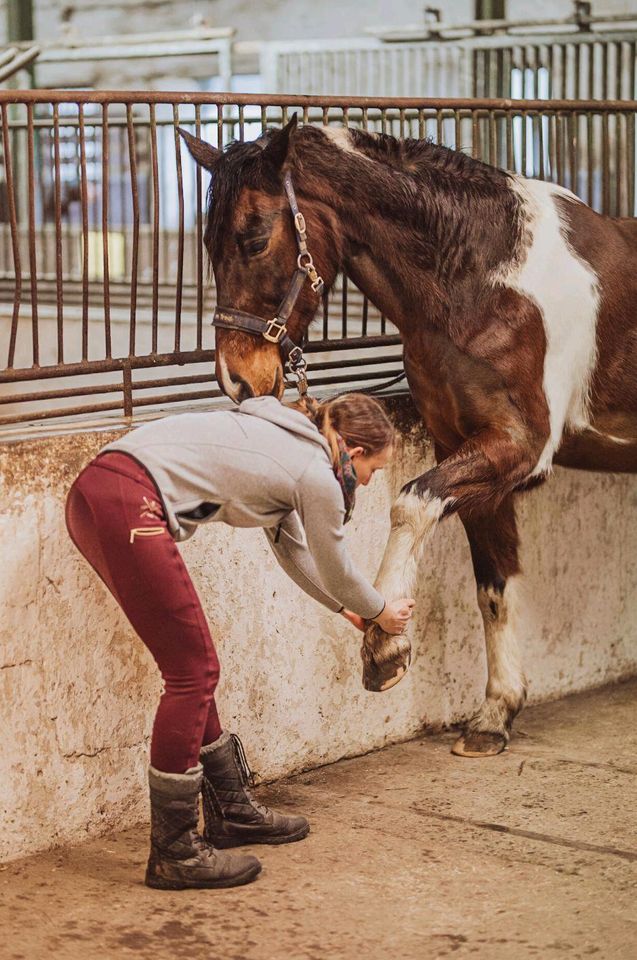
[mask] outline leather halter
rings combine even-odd
[[[286,293],[278,308],[276,316],[270,320],[229,307],[216,307],[212,323],[216,327],[249,333],[263,338],[269,342],[278,344],[286,367],[296,378],[296,385],[301,397],[307,392],[306,360],[303,355],[302,347],[294,343],[287,332],[287,323],[306,280],[309,280],[313,291],[320,296],[324,287],[324,281],[319,275],[307,246],[306,224],[303,215],[299,210],[289,171],[284,174],[284,187],[293,218],[298,250],[297,267]]]

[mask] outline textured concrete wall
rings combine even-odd
[[[146,817],[144,780],[149,733],[159,685],[152,661],[110,595],[68,541],[63,522],[64,495],[75,475],[111,435],[92,433],[1,446],[0,533],[3,552],[0,589],[0,861]],[[210,526],[182,548],[199,589],[218,644],[222,666],[219,702],[224,725],[243,736],[253,767],[267,779],[407,738],[424,726],[451,723],[469,715],[480,702],[485,678],[485,659],[468,548],[458,519],[445,520],[423,564],[414,629],[414,661],[407,679],[382,696],[365,692],[360,683],[359,636],[349,625],[303,596],[276,566],[261,532]],[[555,697],[637,672],[637,478],[579,474],[558,470],[549,484],[521,499],[525,611],[523,644],[532,700]],[[396,408],[404,437],[393,466],[362,491],[348,535],[355,560],[372,578],[383,550],[391,499],[403,482],[431,464],[430,450],[404,399]]]

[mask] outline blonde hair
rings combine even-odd
[[[320,402],[307,397],[290,405],[304,414],[314,422],[329,444],[333,463],[337,464],[340,456],[337,437],[341,437],[348,447],[362,447],[365,457],[379,453],[393,443],[395,431],[382,404],[374,398],[365,394],[353,392],[345,394]]]

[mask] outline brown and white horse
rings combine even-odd
[[[391,531],[376,583],[386,597],[412,596],[419,562],[428,537],[444,516],[458,512],[470,543],[486,637],[488,674],[485,700],[453,750],[463,756],[486,756],[505,749],[513,719],[525,701],[526,685],[516,639],[516,597],[520,573],[514,495],[545,480],[554,463],[598,470],[637,470],[637,220],[600,216],[562,187],[512,175],[439,145],[344,129],[297,126],[294,118],[282,131],[269,132],[257,142],[233,144],[224,152],[186,135],[193,158],[213,174],[205,242],[214,270],[219,304],[267,318],[274,317],[296,267],[297,245],[282,173],[289,170],[304,215],[313,258],[328,288],[342,269],[400,331],[404,345],[404,363],[413,399],[435,444],[437,466],[405,485],[391,510]],[[283,372],[279,346],[243,331],[217,330],[217,377],[226,394],[237,401],[248,395],[282,394]],[[368,689],[385,689],[409,664],[409,643],[403,638],[389,638],[371,624],[363,645],[364,681]],[[319,297],[305,284],[287,326],[291,338],[299,344],[316,311]]]

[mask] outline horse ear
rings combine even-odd
[[[297,114],[295,113],[283,128],[275,133],[268,142],[264,150],[264,157],[266,161],[278,170],[283,166],[287,156],[289,145],[290,136],[297,126]]]
[[[177,128],[179,133],[185,142],[190,154],[197,163],[209,172],[212,173],[215,167],[222,155],[222,151],[216,148],[202,140],[192,135],[182,128]]]

